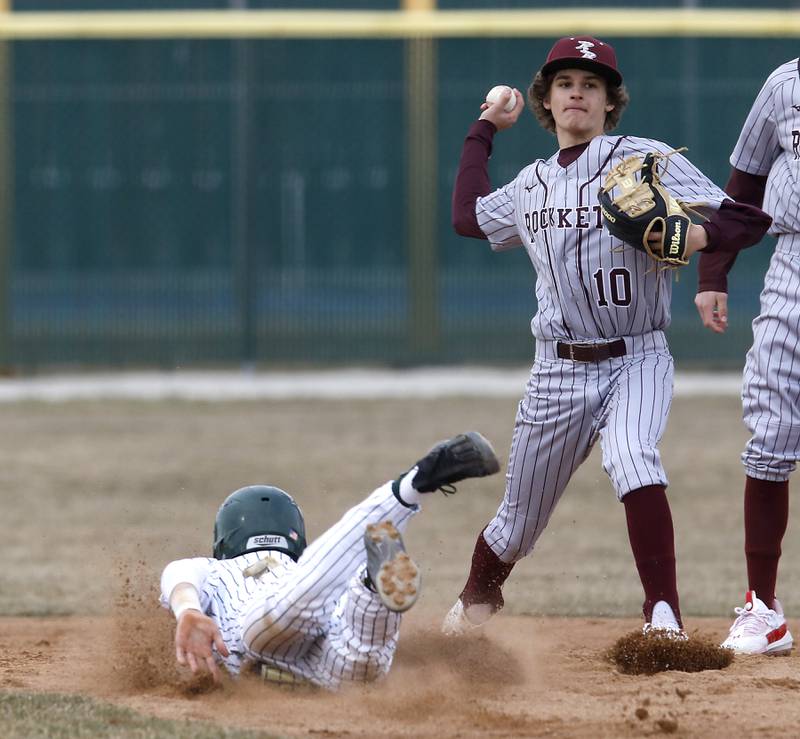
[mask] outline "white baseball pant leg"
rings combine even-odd
[[[296,568],[254,608],[244,614],[242,621],[242,640],[250,655],[294,672],[299,668],[303,675],[319,684],[334,688],[342,680],[370,679],[388,669],[396,644],[400,616],[386,609],[377,596],[365,587],[362,581],[366,560],[363,538],[367,525],[389,520],[402,532],[418,508],[407,508],[393,495],[389,481],[346,513],[341,519],[313,542],[303,553]]]
[[[743,379],[742,401],[744,422],[752,435],[741,456],[747,475],[752,478],[778,482],[788,480],[800,455],[800,354],[797,349],[800,342],[800,313],[797,309],[800,302],[800,255],[782,250],[780,238],[772,258],[761,296],[761,312],[753,322],[754,342],[747,355]]]
[[[664,430],[672,396],[673,362],[660,332],[655,351],[643,341],[630,341],[630,355],[595,363],[537,357],[516,419],[507,474],[505,495],[495,517],[486,527],[483,537],[502,562],[516,562],[531,552],[549,520],[573,473],[588,456],[596,439],[602,436],[603,464],[619,499],[632,490],[652,485],[668,484],[657,447]]]

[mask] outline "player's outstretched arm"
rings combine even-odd
[[[213,647],[224,657],[230,656],[217,624],[200,610],[199,599],[196,588],[191,583],[181,583],[174,588],[170,598],[170,605],[177,618],[177,624],[175,636],[176,660],[180,665],[189,667],[194,675],[208,671],[216,682],[221,681],[221,675],[213,653]]]
[[[695,302],[701,321],[705,327],[717,333],[724,333],[728,324],[728,295],[727,276],[736,260],[738,252],[717,251],[710,253],[704,252],[700,254],[698,265],[698,286]]]
[[[724,333],[728,324],[727,292],[705,291],[696,294],[695,299],[695,303],[702,322],[705,327],[717,333]]]
[[[507,92],[492,103],[484,102],[481,106],[482,113],[479,119],[486,120],[494,124],[498,131],[509,128],[515,124],[524,109],[525,104],[522,95],[518,89],[513,88],[510,94]],[[516,104],[509,113],[505,111],[505,105],[510,100],[510,95],[514,95],[516,99]]]

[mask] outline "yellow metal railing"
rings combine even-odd
[[[501,10],[434,10],[430,0],[407,0],[406,9],[394,11],[298,11],[272,10],[51,12],[13,11],[0,14],[0,38],[16,39],[149,38],[354,38],[549,37],[573,33],[589,33],[608,36],[785,37],[800,37],[800,10],[759,10],[688,8],[657,9],[623,8]]]

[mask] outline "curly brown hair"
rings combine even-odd
[[[555,122],[552,112],[544,107],[544,99],[548,93],[556,73],[547,75],[537,72],[527,91],[528,104],[541,126],[546,130],[555,133],[556,129]],[[624,84],[618,86],[610,85],[606,80],[606,90],[608,103],[614,105],[613,109],[606,114],[604,125],[604,131],[609,132],[616,128],[623,113],[629,102],[629,95]]]

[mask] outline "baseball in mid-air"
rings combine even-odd
[[[486,96],[486,103],[494,103],[500,100],[504,94],[511,93],[511,95],[504,107],[505,112],[511,112],[516,107],[517,101],[515,96],[511,87],[507,85],[497,85],[490,89]]]

